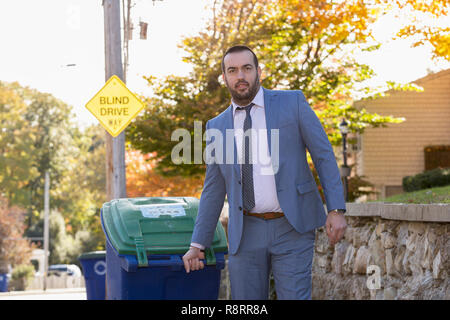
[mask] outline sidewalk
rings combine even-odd
[[[72,288],[68,289],[49,289],[45,291],[41,290],[19,291],[14,291],[10,292],[0,293],[0,300],[86,300],[86,292],[85,288]]]

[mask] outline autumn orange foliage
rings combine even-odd
[[[7,265],[10,264],[14,266],[19,264],[28,263],[31,256],[32,251],[35,247],[31,242],[24,237],[25,225],[24,220],[26,211],[16,206],[9,206],[7,199],[0,195],[0,273],[7,273],[8,271]]]
[[[137,150],[128,149],[125,156],[126,162],[127,197],[157,197],[180,196],[187,196],[200,198],[203,181],[203,177],[194,177],[190,178],[178,177],[164,177],[156,173],[153,169],[156,163],[156,153],[144,154]]]

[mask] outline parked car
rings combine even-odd
[[[80,269],[77,265],[71,264],[58,264],[54,265],[50,265],[48,269],[48,275],[53,275],[60,276],[64,274],[71,276],[74,276],[81,277],[82,274]]]

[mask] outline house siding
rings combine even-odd
[[[424,147],[428,145],[450,145],[450,69],[426,77],[414,82],[424,88],[424,92],[392,92],[389,96],[372,100],[355,102],[355,107],[360,108],[364,107],[371,113],[375,113],[385,116],[404,117],[405,121],[398,124],[388,124],[386,128],[367,128],[362,137],[362,149],[357,156],[358,163],[356,172],[360,175],[365,175],[367,179],[381,189],[387,186],[401,186],[403,176],[413,175],[424,171]],[[382,189],[382,196],[386,195]]]

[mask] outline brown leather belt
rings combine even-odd
[[[267,220],[279,218],[284,216],[284,213],[282,212],[273,212],[257,213],[253,213],[245,211],[244,210],[244,215],[257,217],[262,219]]]

